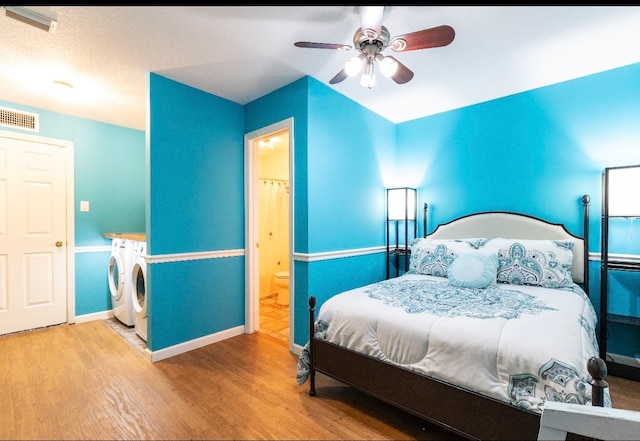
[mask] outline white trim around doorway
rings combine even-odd
[[[290,187],[289,202],[289,289],[290,294],[289,305],[289,351],[295,350],[293,344],[294,316],[290,311],[294,311],[294,282],[295,278],[293,261],[295,217],[294,212],[295,189],[294,180],[294,121],[292,117],[248,133],[244,137],[245,159],[245,313],[245,333],[249,334],[259,331],[259,259],[257,250],[259,225],[257,217],[258,209],[258,139],[272,133],[287,129],[289,140],[289,183]]]

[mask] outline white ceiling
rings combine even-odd
[[[356,52],[293,47],[296,41],[352,44],[353,34],[361,23],[355,6],[38,6],[29,9],[57,20],[56,32],[47,32],[0,14],[0,99],[138,129],[145,129],[147,74],[152,72],[244,105],[308,74],[326,84]],[[382,24],[394,36],[442,25],[452,25],[457,35],[449,46],[392,54],[415,73],[414,79],[402,86],[380,77],[374,90],[360,88],[357,79],[348,79],[330,87],[393,122],[398,123],[615,68],[640,62],[640,6],[386,6]],[[54,80],[71,83],[75,87],[62,97]]]

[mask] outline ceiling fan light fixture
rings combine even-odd
[[[397,72],[398,68],[398,64],[396,60],[391,57],[383,56],[379,54],[375,57],[379,64],[380,73],[381,72],[384,78],[389,78],[393,76]]]
[[[353,36],[353,48],[360,52],[359,57],[348,60],[340,71],[329,80],[329,84],[337,84],[350,77],[356,77],[362,72],[360,83],[362,87],[372,89],[376,83],[374,72],[376,62],[383,78],[391,79],[397,84],[407,84],[414,76],[414,72],[393,56],[384,56],[380,53],[389,47],[396,52],[403,52],[447,46],[455,39],[455,30],[450,26],[444,25],[408,33],[391,38],[389,31],[382,23],[385,6],[359,6],[358,10],[361,24],[356,30]],[[352,48],[346,45],[325,43],[303,42],[295,42],[294,46],[306,48],[339,49]]]
[[[376,83],[375,79],[374,68],[374,64],[373,60],[366,60],[363,67],[363,72],[360,83],[361,87],[370,89],[374,87]]]
[[[357,76],[362,69],[363,62],[364,58],[362,54],[360,56],[351,58],[345,64],[344,69],[346,73],[349,77],[353,77]]]

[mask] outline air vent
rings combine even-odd
[[[0,126],[15,128],[37,132],[39,129],[39,115],[34,113],[19,111],[3,107],[0,107]]]
[[[5,15],[12,18],[27,24],[49,32],[55,32],[57,25],[57,21],[45,16],[32,11],[26,8],[18,6],[5,6]]]

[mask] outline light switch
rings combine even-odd
[[[80,211],[83,212],[89,212],[89,201],[80,201]]]

